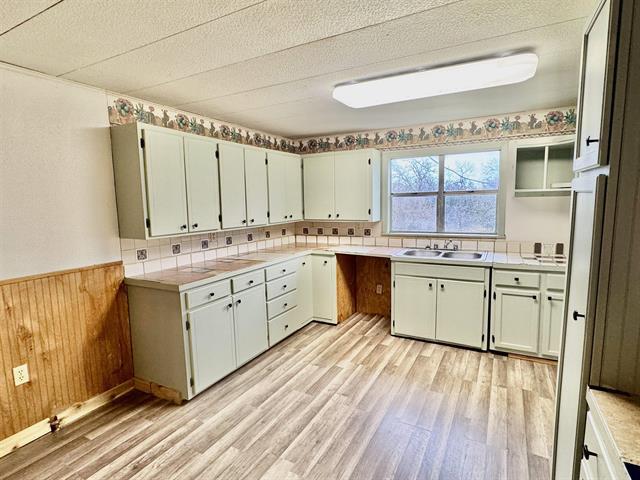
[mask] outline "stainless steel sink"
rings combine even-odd
[[[425,257],[431,257],[429,258],[438,257],[443,253],[437,250],[421,249],[417,249],[415,250],[408,250],[403,253],[404,256]]]
[[[484,254],[485,253],[473,252],[453,251],[449,251],[442,254],[442,257],[445,258],[465,260],[479,260],[483,258]]]

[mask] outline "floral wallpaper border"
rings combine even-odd
[[[363,148],[373,148],[384,149],[450,145],[454,144],[557,135],[574,134],[576,129],[576,108],[571,107],[506,114],[397,128],[300,139],[294,140],[205,117],[160,106],[124,96],[108,95],[108,111],[110,124],[124,124],[137,121],[233,142],[293,153],[315,153]]]

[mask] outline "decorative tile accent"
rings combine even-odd
[[[267,239],[271,237],[271,235],[270,231],[265,231],[265,238],[267,238]],[[258,248],[260,248],[259,246]]]
[[[303,230],[303,234],[306,235],[310,234],[309,233],[309,229],[306,227],[305,227],[301,230]]]
[[[338,235],[339,233],[339,229],[337,228],[332,228],[332,235]]]
[[[351,236],[355,235],[355,229],[353,228],[347,228],[347,235]]]
[[[137,250],[136,251],[136,257],[138,261],[142,261],[147,260],[148,256],[147,251],[147,249],[139,249]]]
[[[364,236],[371,236],[371,229],[369,228],[365,228],[364,231]]]
[[[179,255],[181,252],[181,244],[179,243],[177,244],[172,244],[171,246],[172,254],[175,255]]]
[[[232,245],[233,241],[233,237],[231,236],[226,236],[225,239],[225,244],[228,245]]]
[[[283,236],[287,235],[287,229],[285,228],[284,227],[281,231],[281,235]]]
[[[253,235],[252,233],[248,233],[247,236],[247,241],[249,242],[253,241]]]
[[[317,228],[317,235],[323,235],[324,229],[322,228]]]
[[[209,249],[209,240],[201,240],[201,248],[202,250],[206,250]]]

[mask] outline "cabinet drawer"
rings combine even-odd
[[[241,291],[263,283],[263,279],[264,277],[262,268],[261,269],[242,275],[232,278],[233,293],[236,293]]]
[[[297,288],[297,282],[295,274],[291,274],[269,282],[268,281],[266,288],[267,300],[271,300],[282,295],[294,290]]]
[[[267,306],[268,318],[271,319],[280,314],[297,306],[297,293],[294,289],[294,291],[288,293],[273,300],[267,302]]]
[[[286,312],[268,321],[269,337],[269,345],[270,347],[274,345],[298,330],[302,324],[298,307],[294,307]]]
[[[229,279],[224,281],[218,282],[203,286],[186,292],[186,305],[189,310],[211,301],[220,299],[231,294],[231,288]]]
[[[583,464],[587,472],[587,475],[598,480],[607,480],[616,478],[609,465],[601,435],[596,426],[592,412],[588,411],[587,414],[584,439],[584,452],[589,451],[590,453],[588,460],[583,453]]]
[[[299,263],[298,258],[290,261],[281,263],[267,268],[265,269],[267,281],[275,279],[295,272]]]
[[[547,289],[560,290],[564,290],[565,286],[565,276],[558,274],[547,274]]]
[[[514,270],[494,270],[494,285],[502,285],[518,287],[535,288],[539,288],[540,284],[540,273],[525,272]]]

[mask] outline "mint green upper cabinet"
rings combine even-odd
[[[246,214],[247,226],[267,225],[268,201],[267,172],[267,167],[265,163],[266,153],[264,150],[246,148],[244,152],[244,157],[246,200]]]
[[[169,130],[144,129],[142,133],[144,141],[144,158],[149,226],[149,236],[161,236],[187,232],[188,227],[184,164],[183,138],[180,133]]]
[[[288,215],[286,190],[287,186],[286,177],[287,157],[279,152],[267,152],[268,162],[268,176],[269,198],[269,219],[270,223],[279,223],[287,221]]]
[[[303,220],[303,196],[302,173],[302,161],[300,156],[296,155],[287,155],[285,163],[285,184],[287,213],[289,221]]]
[[[304,218],[311,220],[380,221],[380,152],[372,149],[350,151],[309,155],[303,158],[304,166]]]
[[[219,229],[219,216],[220,212],[219,201],[218,167],[216,155],[217,146],[216,142],[208,139],[201,139],[189,136],[184,138],[185,166],[187,189],[188,214],[189,220],[188,228],[190,232],[207,231]]]
[[[334,180],[334,154],[330,153],[303,157],[304,171],[304,197],[305,219],[322,220],[335,220]]]
[[[243,227],[247,226],[246,209],[245,184],[244,146],[227,143],[219,143],[220,192],[222,216],[222,228],[225,229]]]

